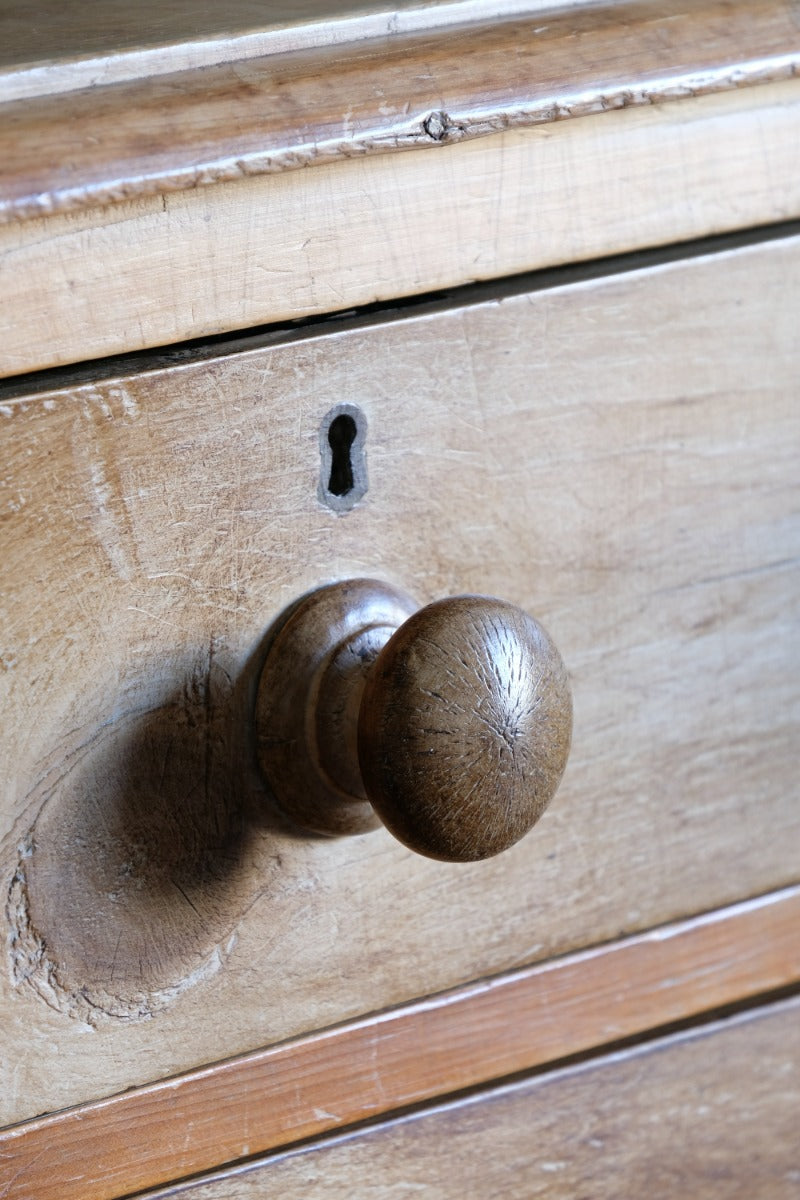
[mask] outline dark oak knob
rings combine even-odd
[[[318,590],[293,607],[274,632],[262,672],[256,709],[256,732],[261,766],[281,809],[300,825],[323,833],[359,833],[376,826],[375,813],[400,841],[424,855],[450,861],[471,861],[497,854],[519,840],[536,822],[555,793],[566,765],[571,740],[572,704],[566,672],[558,651],[541,625],[517,607],[492,597],[466,596],[443,600],[416,611],[413,601],[393,588],[370,580],[355,580]]]

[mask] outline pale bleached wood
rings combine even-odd
[[[800,81],[792,81],[681,101],[679,105],[639,107],[499,134],[442,148],[361,158],[131,202],[81,214],[64,214],[0,229],[0,294],[3,298],[0,374],[5,375],[414,294],[531,269],[791,218],[800,213],[800,175],[795,169],[800,128]]]
[[[0,1183],[4,1200],[108,1200],[413,1104],[551,1062],[766,991],[800,983],[800,889],[794,888],[755,901],[469,987],[172,1080],[27,1124],[0,1134]],[[244,1187],[260,1187],[263,1177],[248,1175]],[[587,1114],[576,1105],[572,1120],[583,1121]]]
[[[797,1116],[800,1105],[800,1005],[794,1000],[701,1029],[689,1031],[602,1059],[426,1112],[213,1180],[148,1194],[154,1200],[183,1196],[195,1200],[304,1200],[309,1198],[383,1200],[420,1193],[442,1200],[496,1196],[508,1200],[570,1200],[589,1195],[595,1200],[648,1196],[656,1200],[795,1200],[800,1182]]]
[[[624,108],[646,106],[788,79],[800,73],[800,32],[789,0],[757,0],[740,7],[723,0],[683,1],[666,6],[656,0],[554,11],[546,18],[477,23],[406,38],[361,39],[332,53],[331,46],[171,75],[0,105],[0,221],[15,221],[312,166],[335,160],[419,148],[440,151],[447,143]]]
[[[800,817],[795,797],[800,692],[797,492],[800,238],[790,238],[605,278],[551,279],[545,289],[461,308],[299,333],[292,341],[3,402],[2,731],[2,882],[11,920],[8,969],[0,974],[2,1121],[22,1119],[575,948],[781,886],[797,878]],[[284,606],[319,583],[353,576],[387,578],[423,601],[458,592],[495,593],[533,613],[550,632],[570,672],[576,709],[572,757],[558,796],[531,836],[494,861],[453,867],[412,856],[381,831],[345,841],[306,840],[276,823],[253,772],[246,724],[264,631]],[[361,503],[341,517],[318,502],[319,430],[326,413],[344,399],[364,409],[369,490]]]

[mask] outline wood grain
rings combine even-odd
[[[800,1182],[797,1116],[800,1103],[800,1007],[795,1000],[697,1030],[688,1031],[598,1060],[336,1139],[213,1179],[150,1194],[152,1200],[185,1195],[193,1200],[297,1200],[324,1195],[329,1200],[349,1200],[355,1186],[363,1200],[381,1200],[419,1192],[447,1200],[468,1196],[501,1196],[506,1200],[571,1200],[580,1195],[602,1200],[648,1195],[656,1200],[795,1200]]]
[[[441,153],[420,150],[339,160],[307,171],[292,171],[0,226],[0,290],[4,335],[0,345],[0,375],[6,375],[412,295],[541,267],[787,219],[800,214],[800,177],[794,167],[800,141],[800,83],[796,80],[685,100],[675,106],[646,105],[450,144]]]
[[[0,861],[9,955],[0,977],[0,1120],[8,1124],[552,956],[796,882],[800,828],[796,783],[800,703],[797,340],[798,237],[601,277],[571,272],[448,311],[431,307],[254,341],[227,353],[30,394],[3,395],[1,761],[12,764],[2,787]],[[387,579],[424,602],[465,591],[500,595],[541,618],[569,667],[576,712],[572,754],[559,793],[530,836],[496,860],[451,866],[414,857],[381,830],[354,839],[307,839],[278,821],[257,776],[246,730],[267,627],[294,598],[329,580],[362,576]],[[343,396],[365,412],[369,492],[341,516],[319,502],[319,427]]]
[[[800,980],[800,888],[794,888],[699,918],[435,997],[109,1099],[0,1132],[0,1186],[4,1200],[108,1200],[421,1101],[530,1068]]]
[[[268,648],[260,674],[252,718],[255,744],[260,769],[277,806],[301,829],[334,836],[362,834],[381,825],[364,791],[357,753],[358,706],[366,672],[392,632],[419,608],[412,598],[384,583],[368,580],[349,580],[319,589],[293,602],[267,635]]]
[[[622,5],[580,7],[543,18],[471,25],[403,38],[362,39],[349,45],[225,64],[200,70],[0,105],[0,221],[18,220],[184,190],[348,158],[414,148],[438,149],[451,142],[634,106],[646,106],[794,77],[800,70],[800,25],[790,0],[755,0],[745,6],[718,0],[674,2],[666,8],[657,0],[640,0]]]
[[[134,10],[125,0],[94,0],[90,9],[79,5],[65,5],[58,0],[32,0],[23,8],[6,4],[0,10],[0,99],[18,99],[137,79],[325,45],[334,46],[370,37],[391,37],[475,21],[535,14],[553,9],[552,0],[424,0],[399,0],[383,5],[372,0],[272,0],[267,6],[259,0],[225,0],[224,5],[207,0],[139,0]],[[562,0],[558,7],[565,11],[597,0]]]
[[[566,767],[572,732],[572,702],[566,667],[542,624],[512,604],[488,597],[464,596],[442,599],[420,610],[404,623],[381,650],[365,681],[358,725],[358,752],[367,796],[388,829],[412,850],[446,861],[469,862],[503,852],[530,831],[554,797]]]
[[[571,696],[565,667],[543,626],[511,604],[481,596],[449,598],[421,608],[405,595],[377,580],[355,579],[329,585],[295,601],[267,635],[269,648],[261,671],[253,717],[258,764],[280,810],[301,828],[334,835],[364,833],[376,827],[376,815],[409,849],[445,861],[467,863],[502,852],[532,829],[555,793],[566,766],[572,726]]]

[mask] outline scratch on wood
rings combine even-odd
[[[337,160],[438,145],[632,107],[649,106],[795,78],[800,74],[800,61],[796,52],[781,54],[697,71],[642,80],[637,86],[608,84],[547,96],[536,96],[512,106],[496,104],[474,110],[467,106],[438,111],[397,120],[384,115],[384,124],[369,122],[363,133],[351,131],[347,118],[330,137],[314,137],[305,142],[282,131],[272,144],[232,155],[221,151],[202,162],[192,161],[181,166],[174,163],[158,171],[89,178],[72,186],[52,187],[0,201],[0,223],[113,204],[147,195],[162,194],[162,204],[168,193],[318,165]]]

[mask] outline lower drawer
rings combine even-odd
[[[298,1200],[324,1196],[326,1200],[376,1200],[420,1194],[450,1200],[484,1196],[513,1200],[639,1197],[703,1200],[795,1200],[800,1194],[800,999],[794,999],[768,1008],[445,1105],[211,1179],[158,1192],[158,1197],[184,1197],[188,1200]]]
[[[797,315],[800,237],[763,240],[672,260],[635,260],[498,284],[454,302],[359,317],[117,368],[117,374],[0,396],[4,462],[0,488],[0,762],[7,765],[0,798],[0,869],[7,953],[0,979],[0,1125],[22,1121],[495,974],[783,887],[797,879],[800,814],[795,798],[800,707],[798,452],[800,445]],[[468,591],[499,595],[535,614],[549,630],[571,674],[575,706],[573,750],[559,794],[533,833],[502,856],[473,864],[441,864],[412,854],[382,830],[349,839],[303,838],[279,819],[252,761],[251,698],[267,628],[288,603],[326,581],[363,576],[394,582],[421,602]],[[368,492],[346,513],[321,494],[326,418],[342,400],[361,409]]]

